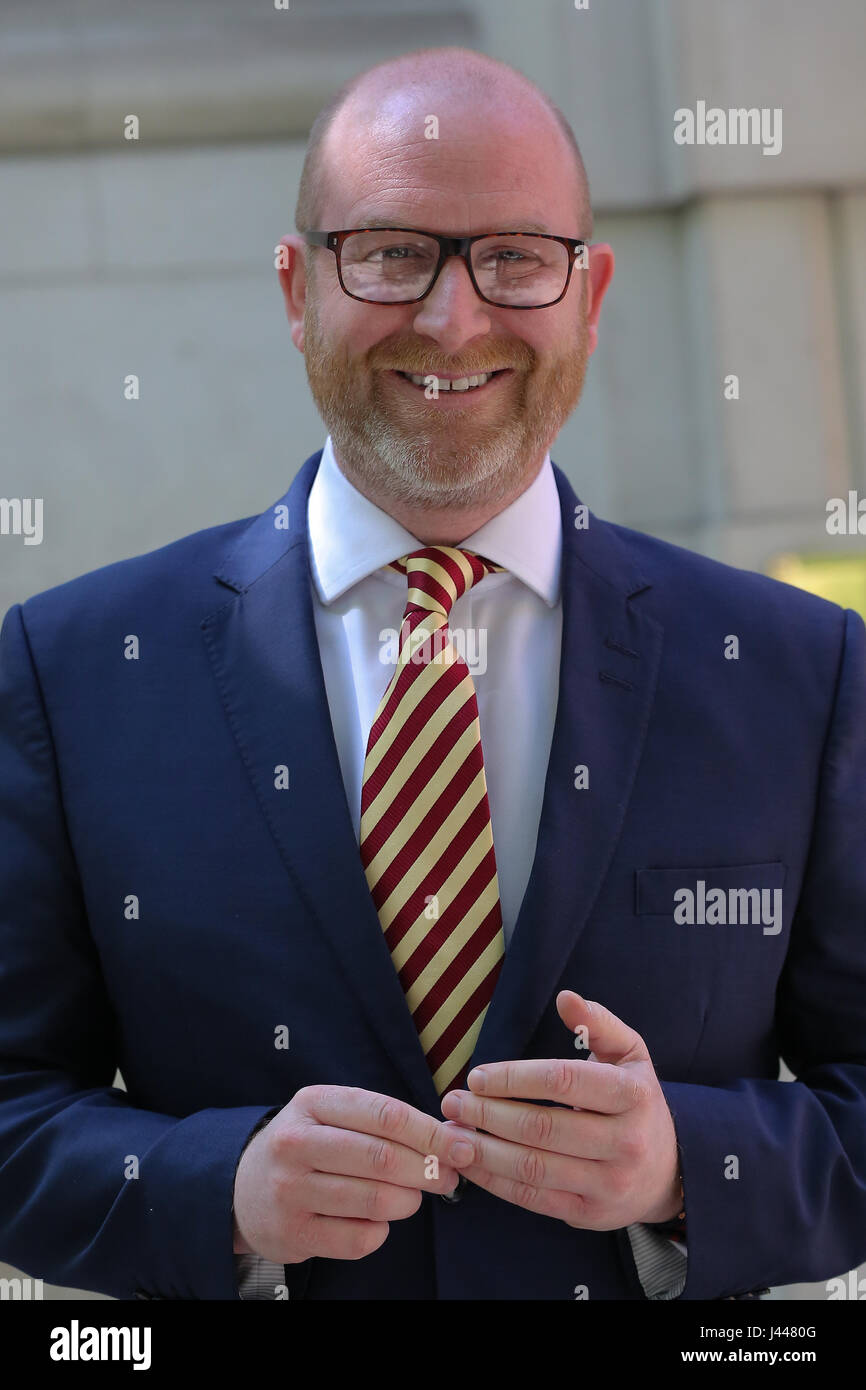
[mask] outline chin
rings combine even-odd
[[[465,457],[443,467],[441,463],[402,458],[398,459],[383,460],[394,495],[419,507],[430,509],[455,508],[500,500],[513,487],[515,480],[513,468],[505,470],[495,459],[479,470],[477,460],[474,467],[468,469]]]

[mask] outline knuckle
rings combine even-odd
[[[284,1158],[294,1154],[302,1140],[304,1129],[302,1125],[295,1123],[285,1123],[278,1126],[269,1126],[261,1131],[261,1139],[270,1154],[277,1158]]]
[[[619,1157],[630,1162],[640,1161],[646,1157],[648,1145],[643,1132],[635,1131],[627,1131],[621,1136],[617,1145]]]
[[[385,1097],[375,1103],[374,1110],[374,1116],[379,1127],[387,1134],[396,1135],[402,1132],[405,1127],[407,1119],[407,1113],[404,1106],[398,1101],[390,1097]]]
[[[530,1208],[534,1206],[537,1199],[537,1189],[529,1184],[519,1181],[514,1181],[511,1186],[511,1196],[513,1201],[518,1205]]]
[[[543,1183],[545,1168],[544,1160],[536,1150],[527,1149],[519,1156],[516,1167],[516,1174],[521,1183],[530,1188],[536,1188]]]
[[[374,1173],[386,1176],[393,1174],[398,1164],[397,1152],[386,1139],[373,1139],[370,1146],[370,1165]]]
[[[453,1138],[453,1134],[448,1124],[438,1124],[433,1134],[427,1142],[426,1154],[438,1156],[440,1169],[450,1161],[450,1149]],[[465,1124],[470,1122],[461,1121]],[[473,1127],[476,1122],[472,1121]]]
[[[340,1089],[322,1082],[304,1087],[300,1091],[296,1092],[291,1103],[311,1114],[321,1107],[334,1102],[338,1097]]]
[[[617,1080],[615,1102],[624,1104],[628,1108],[634,1107],[646,1098],[647,1093],[640,1079],[631,1071],[621,1067],[617,1072]]]
[[[496,1103],[489,1101],[478,1101],[477,1106],[477,1112],[466,1117],[461,1117],[461,1124],[475,1130],[482,1137],[487,1134],[496,1135],[498,1131],[497,1126],[502,1129],[502,1112],[497,1113]],[[463,1138],[468,1138],[464,1133]]]
[[[552,1111],[547,1107],[534,1106],[522,1114],[520,1124],[521,1136],[527,1143],[546,1145],[551,1142],[554,1128],[554,1117]]]
[[[572,1071],[569,1063],[563,1059],[555,1062],[547,1069],[545,1079],[546,1088],[555,1096],[561,1096],[567,1094],[571,1088],[572,1078]]]
[[[650,1086],[646,1083],[635,1077],[634,1090],[634,1101],[635,1105],[642,1105],[649,1102],[652,1094]]]

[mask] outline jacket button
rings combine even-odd
[[[467,1183],[466,1175],[460,1174],[458,1178],[458,1183],[452,1193],[448,1194],[439,1194],[442,1201],[450,1205],[456,1204],[462,1200]]]

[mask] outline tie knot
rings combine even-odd
[[[488,573],[504,571],[503,567],[467,549],[442,545],[436,545],[417,550],[391,563],[391,567],[405,573],[408,579],[408,593],[407,606],[439,611],[447,617],[454,602]]]

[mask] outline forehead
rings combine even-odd
[[[348,105],[335,117],[323,149],[323,225],[330,228],[371,225],[415,226],[455,234],[488,229],[542,231],[577,236],[577,177],[569,147],[553,116],[537,102],[490,100],[467,93],[403,91]]]

